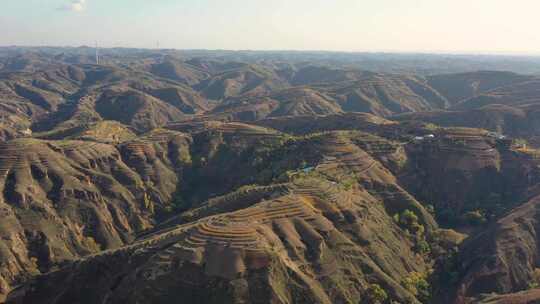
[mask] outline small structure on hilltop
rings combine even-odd
[[[502,134],[495,132],[488,132],[487,135],[489,137],[494,138],[498,140],[502,140],[506,139],[506,136]]]
[[[308,173],[312,172],[315,168],[316,167],[307,167],[302,169],[303,173]]]

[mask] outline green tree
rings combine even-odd
[[[424,229],[423,225],[419,224],[418,220],[418,216],[413,212],[407,209],[397,216],[395,214],[394,218],[402,228],[406,229],[410,232],[414,233],[416,235],[421,235],[424,233]]]
[[[388,296],[386,292],[380,285],[376,284],[371,284],[368,290],[367,291],[367,300],[370,301],[366,303],[380,304],[385,302],[388,298]]]
[[[429,284],[426,279],[426,275],[418,272],[411,272],[408,277],[403,280],[403,286],[423,303],[428,302],[431,297],[431,288]]]
[[[422,239],[418,241],[415,247],[415,251],[422,254],[427,254],[431,252],[431,248],[428,242],[423,239]]]

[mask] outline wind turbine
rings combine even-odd
[[[96,65],[99,65],[99,53],[98,44],[96,40],[95,45],[95,55]]]
[[[163,63],[165,60],[165,56],[164,52],[160,49],[160,43],[158,40],[156,44],[157,50],[157,52],[161,55],[160,59],[160,63]]]

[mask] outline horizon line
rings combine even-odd
[[[237,49],[215,48],[167,48],[165,47],[159,48],[128,46],[100,46],[101,50],[114,49],[130,49],[137,50],[160,51],[202,51],[225,52],[273,52],[277,53],[282,52],[309,53],[331,53],[354,54],[389,54],[432,55],[475,56],[505,56],[528,57],[540,57],[540,52],[508,51],[484,51],[480,50],[476,51],[450,50],[394,50],[390,49],[386,50],[341,50],[319,49],[257,49],[241,48]],[[64,48],[68,49],[87,48],[96,48],[89,45],[39,45],[21,45],[17,44],[1,45],[0,43],[0,48]]]

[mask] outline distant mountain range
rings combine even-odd
[[[29,48],[7,47],[0,49],[0,303],[176,303],[306,303],[535,303],[540,301],[539,229],[540,171],[540,59],[532,57],[304,52],[102,49],[98,66],[92,48]]]

